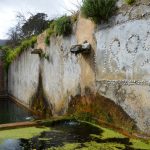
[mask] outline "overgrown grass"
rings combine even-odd
[[[20,45],[13,49],[11,49],[11,48],[7,46],[8,47],[3,47],[4,53],[4,61],[5,69],[8,70],[9,65],[20,55],[23,51],[30,47],[33,47],[37,40],[37,38],[38,37],[34,36],[29,39],[23,40]]]
[[[107,21],[109,17],[113,15],[113,14],[116,9],[116,1],[118,0],[83,0],[83,4],[81,8],[81,11],[84,17],[88,18],[95,22],[96,24],[101,23],[102,19],[104,21]]]
[[[123,0],[129,5],[130,5],[134,3],[136,1],[134,0]]]

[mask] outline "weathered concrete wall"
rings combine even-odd
[[[31,49],[28,50],[23,52],[11,65],[8,72],[8,93],[13,95],[14,96],[18,99],[22,101],[22,103],[28,104],[29,106],[29,101],[35,92],[38,86],[39,70],[39,57],[35,55],[31,55]]]
[[[79,86],[80,80],[80,75],[81,71],[78,59],[75,55],[70,53],[70,46],[76,44],[76,39],[74,35],[70,35],[72,36],[64,38],[60,37],[51,37],[50,42],[50,47],[46,47],[46,52],[49,56],[49,61],[45,60],[47,59],[42,60],[43,67],[42,67],[43,87],[46,95],[53,106],[54,112],[52,113],[57,114],[63,114],[66,110],[69,98],[71,95],[74,96],[80,94],[80,84]]]
[[[100,26],[96,33],[97,46],[96,51],[96,77],[97,89],[98,93],[102,94],[107,97],[111,99],[121,106],[127,113],[128,115],[136,121],[137,125],[141,130],[145,132],[150,133],[150,92],[149,93],[150,87],[150,6],[148,5],[148,1],[141,2],[139,1],[136,6],[128,7],[126,9],[124,5],[120,3],[121,10],[119,14],[111,19],[108,24]]]
[[[5,74],[4,68],[4,64],[2,59],[3,55],[2,51],[0,49],[0,95],[3,95],[6,89],[5,88],[6,84],[5,79],[5,75],[4,72]]]

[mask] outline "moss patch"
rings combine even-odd
[[[21,55],[22,52],[30,47],[34,47],[34,45],[37,41],[37,37],[35,36],[32,37],[28,39],[23,40],[20,44],[20,45],[16,47],[13,49],[7,46],[5,46],[2,48],[4,52],[4,61],[5,69],[8,70],[9,65],[20,55]]]
[[[79,96],[73,97],[71,101],[70,102],[68,109],[68,115],[73,116],[77,119],[84,120],[91,122],[98,123],[105,122],[114,126],[121,128],[123,128],[130,131],[132,130],[136,130],[135,122],[127,115],[121,107],[113,102],[113,101],[98,94],[94,95],[90,94],[92,95],[84,96]]]
[[[142,150],[146,149],[144,150],[150,150],[150,141],[143,141],[135,139],[133,139],[129,140],[133,143],[133,146],[131,146],[132,148],[137,149],[144,149]]]
[[[44,131],[50,131],[50,128],[46,127],[25,127],[27,128],[22,128],[14,129],[4,130],[0,131],[0,142],[1,142],[7,139],[17,139],[21,138],[28,139],[32,138],[32,137],[37,135]]]

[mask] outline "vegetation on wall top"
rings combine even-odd
[[[34,36],[30,38],[22,41],[20,45],[13,49],[8,46],[6,46],[2,48],[4,52],[4,58],[3,56],[5,68],[7,71],[9,66],[17,57],[18,56],[25,50],[30,47],[33,47],[37,40],[37,38],[38,37]]]
[[[75,17],[65,16],[67,15],[63,16],[57,19],[52,21],[49,26],[49,30],[48,28],[46,32],[47,32],[47,34],[45,40],[45,42],[48,46],[50,43],[50,36],[54,33],[57,35],[67,36],[71,34],[72,32],[72,26],[73,24],[76,20],[76,15]]]
[[[70,34],[71,34],[72,30],[72,25],[71,18],[67,16],[63,16],[59,18],[55,21],[55,31],[57,35],[61,35],[66,36]]]
[[[118,0],[83,0],[83,4],[81,8],[82,15],[87,18],[91,19],[93,21],[98,24],[99,22],[100,24],[102,20],[105,21],[107,21],[108,20],[111,15],[112,17],[112,15],[116,9],[116,1]]]

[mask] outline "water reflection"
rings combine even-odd
[[[0,100],[0,124],[11,123],[24,121],[28,121],[33,119],[32,114],[28,112],[25,108],[20,107],[10,100],[6,99],[4,100]]]

